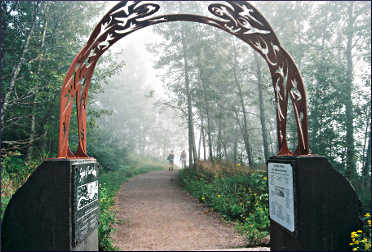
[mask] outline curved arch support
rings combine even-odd
[[[208,10],[213,14],[215,18],[186,14],[181,14],[153,16],[160,8],[159,4],[136,1],[123,1],[114,6],[102,19],[95,28],[87,43],[73,61],[66,76],[61,90],[60,103],[60,112],[59,135],[58,158],[87,158],[86,140],[86,116],[88,92],[95,66],[99,58],[106,50],[123,37],[139,29],[155,24],[174,21],[188,21],[197,22],[213,26],[223,30],[239,38],[248,44],[262,56],[267,63],[272,77],[276,107],[277,132],[279,151],[278,155],[309,155],[307,106],[305,89],[301,75],[293,59],[281,46],[276,36],[268,22],[252,5],[244,1],[231,1],[217,2],[209,5]],[[298,132],[298,141],[297,146],[293,153],[288,149],[286,131],[287,109],[289,96],[291,100],[294,110]],[[76,99],[78,123],[78,149],[74,155],[70,150],[68,140],[71,113],[74,98]]]

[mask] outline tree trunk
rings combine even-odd
[[[225,156],[224,160],[228,161],[229,160],[228,155],[226,143],[227,142],[223,141],[222,146],[223,146],[224,156]]]
[[[201,132],[200,132],[198,144],[198,150],[196,151],[198,151],[197,155],[197,159],[200,160],[200,155],[201,147],[202,137]]]
[[[355,16],[353,16],[353,1],[350,1],[348,8],[348,18],[347,41],[347,46],[345,51],[347,63],[346,77],[346,81],[344,89],[345,99],[345,104],[346,126],[346,169],[345,173],[346,177],[350,179],[356,172],[355,155],[354,139],[353,134],[354,133],[353,122],[354,116],[353,118],[352,99],[353,75],[352,45],[354,32],[353,25],[355,20]]]
[[[27,152],[27,157],[25,159],[30,160],[32,156],[34,148],[34,144],[36,133],[36,126],[35,128],[36,122],[36,106],[35,102],[36,98],[36,94],[35,93],[32,97],[32,108],[31,129],[29,145]],[[41,64],[44,52],[46,32],[48,25],[48,15],[47,11],[48,11],[47,5],[48,7],[48,2],[46,2],[43,8],[46,12],[44,19],[45,18],[44,26],[42,35],[41,44],[41,54],[39,58],[37,71],[36,75],[40,77],[41,68]],[[41,83],[38,84],[41,85]]]
[[[237,160],[237,138],[234,138],[233,149],[233,158],[234,168],[236,168]]]
[[[200,129],[200,133],[198,147],[198,160],[200,160],[201,145],[202,139],[203,122],[203,116],[201,115],[201,119]],[[203,114],[202,113],[200,110],[200,114]]]
[[[322,143],[323,141],[323,136],[319,133],[323,120],[323,116],[319,112],[319,108],[322,102],[321,99],[321,86],[323,85],[324,79],[327,74],[327,70],[324,66],[323,62],[326,62],[325,54],[321,54],[321,61],[316,70],[320,73],[316,79],[315,88],[315,92],[313,95],[314,102],[313,103],[313,107],[311,115],[312,135],[311,139],[312,147],[312,152],[316,154],[319,153],[325,153]],[[324,24],[322,31],[322,37],[320,50],[322,51],[325,49],[326,35],[328,35],[327,31],[328,31],[327,27],[329,26],[328,20],[328,16],[326,14]]]
[[[265,164],[269,157],[267,133],[265,117],[264,108],[263,98],[262,89],[262,81],[261,68],[257,55],[257,53],[254,53],[254,57],[256,62],[257,70],[257,82],[259,99],[259,103],[260,117],[263,142],[265,162]]]
[[[236,54],[236,47],[234,42],[233,40],[234,57],[233,68],[234,82],[238,89],[239,97],[243,113],[243,122],[242,133],[244,142],[250,168],[251,167],[253,167],[253,160],[251,151],[250,147],[250,143],[247,123],[246,112],[243,95],[241,87],[237,77],[236,68],[237,63]]]
[[[0,128],[1,130],[4,126],[4,116],[7,110],[9,102],[10,96],[12,94],[15,84],[16,81],[22,65],[24,64],[25,60],[25,56],[29,49],[30,40],[33,35],[34,31],[35,25],[37,21],[36,17],[39,9],[38,7],[39,3],[37,3],[34,9],[34,13],[33,20],[29,34],[27,36],[24,47],[22,51],[21,57],[16,65],[13,69],[10,82],[6,92],[5,95],[4,99],[1,106],[1,117]]]
[[[182,30],[182,38],[183,58],[184,62],[185,82],[187,100],[188,122],[188,128],[189,156],[189,167],[191,167],[192,163],[194,168],[197,168],[197,156],[196,152],[194,135],[193,124],[192,106],[191,101],[190,84],[189,80],[189,76],[188,63],[186,55],[186,44],[184,30]]]
[[[363,159],[364,159],[363,162],[362,175],[363,177],[367,177],[369,174],[371,166],[371,131],[369,127],[369,135],[366,131],[367,135],[366,133],[365,137],[368,142],[367,145],[368,146],[366,152],[364,152]]]
[[[199,80],[201,84],[202,88],[203,97],[205,105],[206,114],[207,118],[207,134],[208,140],[209,156],[209,160],[213,163],[212,141],[211,132],[211,125],[209,109],[207,93],[205,79],[204,81],[203,74],[203,68],[202,70],[200,59],[202,50],[199,51],[198,60],[199,76]]]
[[[219,114],[218,119],[218,128],[217,143],[217,147],[216,151],[217,155],[217,157],[220,161],[222,158],[222,135],[221,122],[221,118]]]
[[[211,125],[209,111],[208,106],[209,108],[208,104],[206,104],[206,108],[207,122],[207,133],[208,143],[209,155],[209,159],[212,163],[213,161],[213,153],[212,144],[211,129]]]
[[[204,124],[201,129],[202,130],[201,134],[202,134],[203,150],[203,154],[204,160],[207,160],[206,155],[206,144],[205,137],[205,133]]]
[[[365,161],[366,165],[365,166],[366,168],[364,172],[364,173],[367,177],[371,171],[371,131],[370,129],[369,136],[367,152],[366,163]]]
[[[198,160],[196,148],[194,133],[194,131],[192,128],[193,136],[193,157],[194,165],[193,165],[195,169],[198,169]]]
[[[368,190],[368,186],[370,182],[371,163],[371,131],[369,128],[368,145],[366,155],[363,156],[363,161],[362,174],[362,178],[363,188],[365,188],[365,190]],[[367,134],[366,137],[367,139]]]

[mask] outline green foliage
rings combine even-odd
[[[117,250],[117,248],[113,246],[111,238],[111,232],[115,230],[113,225],[117,223],[114,210],[112,206],[113,204],[113,198],[112,191],[110,192],[105,186],[102,182],[100,182],[99,189],[100,217],[98,231],[99,246],[99,250]],[[123,182],[128,178],[122,176]]]
[[[36,160],[25,161],[23,157],[20,152],[17,151],[13,152],[9,152],[2,156],[1,165],[2,169],[1,170],[1,212],[1,219],[2,219],[6,208],[12,196],[16,191],[20,187],[25,183],[32,172],[36,169],[39,164],[40,163]]]
[[[366,176],[354,176],[350,181],[354,188],[362,204],[362,207],[364,211],[371,211],[371,190],[370,177]]]
[[[269,231],[268,205],[267,178],[264,173],[260,172],[251,173],[249,176],[236,175],[227,177],[218,177],[218,175],[211,179],[202,172],[199,173],[192,169],[184,169],[179,172],[178,181],[185,189],[209,207],[218,212],[227,220],[235,222],[239,231],[251,240],[251,245],[261,245],[263,238],[267,236]]]
[[[94,20],[102,7],[105,3],[65,2],[32,1],[26,2],[1,1],[1,29],[2,33],[1,56],[1,74],[2,78],[1,95],[2,102],[7,97],[7,107],[2,112],[2,149],[9,150],[17,150],[23,154],[29,154],[29,158],[37,159],[46,152],[49,157],[54,156],[57,150],[57,137],[59,106],[58,99],[60,94],[60,90],[67,70],[73,59],[86,42],[94,24]],[[110,70],[103,72],[101,70],[102,64],[97,65],[98,74],[92,79],[91,94],[100,87],[102,82],[121,66],[116,61],[111,59],[109,64],[104,65]],[[75,149],[76,121],[76,116],[72,115],[70,131],[71,139],[71,147]],[[10,87],[13,81],[15,87]],[[25,43],[29,37],[29,44]],[[104,56],[100,62],[105,61]],[[20,71],[15,71],[18,66]],[[93,101],[91,96],[89,102]]]
[[[127,149],[121,146],[117,146],[114,142],[112,145],[108,145],[103,143],[93,147],[91,143],[95,144],[95,141],[92,141],[87,145],[92,148],[88,148],[89,154],[90,156],[94,156],[96,159],[100,161],[100,163],[105,171],[111,171],[115,170],[120,169],[126,170],[128,161],[127,153]]]

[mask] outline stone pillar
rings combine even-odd
[[[2,250],[61,250],[68,251],[81,250],[98,251],[98,231],[99,211],[98,188],[98,166],[96,160],[92,159],[49,159],[40,165],[21,188],[14,194],[6,209],[2,226]]]
[[[271,242],[270,240],[271,250],[333,250],[342,251],[349,250],[350,233],[361,227],[361,204],[355,191],[347,179],[330,165],[326,158],[319,156],[307,156],[289,157],[275,156],[268,160],[269,213],[271,225],[270,230]]]

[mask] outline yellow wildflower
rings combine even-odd
[[[365,217],[370,217],[370,213],[367,212],[365,215]]]
[[[351,246],[355,243],[349,243],[350,247]]]
[[[237,167],[240,167],[241,166],[239,162],[237,165]]]
[[[357,230],[358,233],[362,233],[362,230]]]
[[[355,231],[351,233],[351,238],[353,239],[359,236],[357,233],[357,231],[356,233]]]
[[[267,180],[267,177],[266,176],[262,179]]]
[[[371,226],[371,220],[369,220],[367,221],[369,226]]]
[[[353,251],[357,251],[358,248],[353,248]]]
[[[220,198],[221,196],[222,195],[218,194],[217,197]]]
[[[200,198],[203,200],[205,200],[205,197],[203,196]]]

